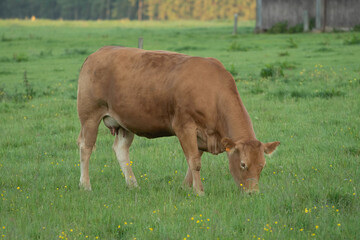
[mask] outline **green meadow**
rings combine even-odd
[[[283,34],[253,34],[254,22],[239,22],[238,35],[232,36],[232,21],[201,22],[193,21],[160,22],[112,21],[96,21],[0,20],[0,239],[235,239],[359,239],[360,235],[360,160],[360,32],[350,32]],[[114,138],[103,124],[100,125],[96,148],[90,160],[91,193],[78,188],[80,173],[77,140],[80,128],[76,108],[77,78],[83,62],[88,55],[105,45],[137,47],[138,37],[144,37],[144,49],[174,51],[196,56],[218,58],[233,75],[241,97],[251,117],[257,137],[262,142],[281,141],[279,148],[268,160],[260,179],[260,194],[248,195],[239,191],[230,174],[226,154],[215,155],[203,154],[201,174],[205,191],[205,197],[199,197],[181,187],[187,168],[187,164],[178,141],[175,137],[151,139],[136,137],[130,151],[132,167],[141,188],[133,190],[128,189],[112,148]]]

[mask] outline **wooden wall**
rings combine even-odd
[[[315,19],[316,15],[316,0],[261,0],[257,0],[258,4],[261,1],[261,18],[257,17],[257,21],[261,20],[261,30],[265,30],[270,28],[275,24],[279,22],[287,21],[289,26],[293,26],[297,24],[303,23],[304,10],[307,10],[309,15],[309,19]],[[322,24],[325,22],[327,28],[350,28],[360,24],[360,0],[325,0],[321,0],[321,14],[322,12],[321,20]],[[324,8],[326,5],[326,22],[324,18]],[[256,26],[260,26],[258,22]]]

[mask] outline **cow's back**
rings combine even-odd
[[[115,119],[125,128],[139,135],[150,137],[173,135],[172,126],[172,121],[177,110],[194,118],[198,118],[199,122],[205,122],[210,117],[216,115],[217,101],[221,88],[234,89],[237,95],[236,88],[230,75],[217,60],[197,57],[193,57],[182,54],[160,51],[147,51],[139,49],[116,47],[104,47],[88,57],[83,66],[79,77],[78,104],[79,114],[91,114],[91,111],[99,111],[106,115],[116,115]]]

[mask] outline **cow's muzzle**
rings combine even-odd
[[[248,178],[247,180],[246,178],[245,191],[245,192],[251,195],[252,194],[254,194],[259,193],[258,180],[254,178]]]

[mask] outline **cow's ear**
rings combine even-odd
[[[275,151],[277,147],[280,143],[279,141],[275,141],[275,142],[264,143],[263,146],[264,144],[264,151],[266,154],[270,154],[274,152]]]
[[[235,144],[230,138],[224,137],[221,141],[222,144],[226,151],[229,152],[235,148]]]

